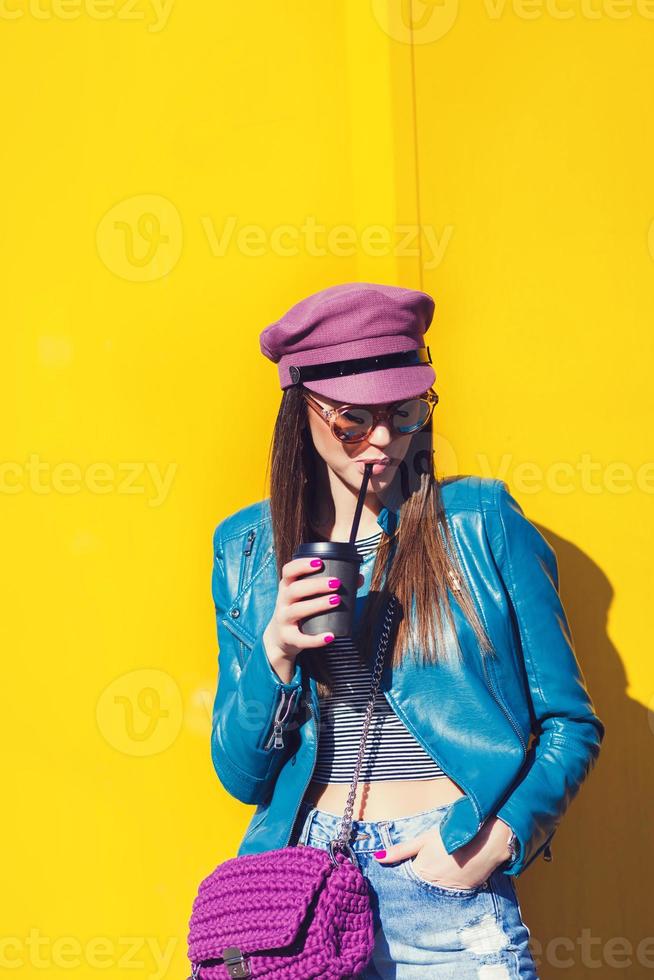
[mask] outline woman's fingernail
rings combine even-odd
[[[386,857],[386,853],[387,853],[385,849],[374,852],[374,857],[378,859]]]
[[[322,560],[318,558],[313,558],[310,562],[311,567],[317,568],[322,566]]]
[[[333,595],[329,597],[329,603],[333,605],[336,605],[340,603],[340,596],[336,595]]]
[[[328,586],[331,588],[336,588],[340,586],[341,582],[342,581],[338,578],[330,578],[328,581]]]
[[[325,643],[329,643],[333,641],[334,639],[334,635],[330,633],[326,634],[325,633],[324,640]]]

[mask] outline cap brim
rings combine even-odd
[[[377,371],[363,372],[359,374],[308,382],[303,385],[313,392],[345,403],[356,404],[377,404],[415,397],[425,393],[433,384],[436,376],[433,367],[429,364],[425,364]]]

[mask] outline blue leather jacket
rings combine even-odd
[[[514,830],[519,846],[517,857],[501,866],[504,873],[517,876],[541,853],[551,861],[550,843],[562,817],[598,757],[604,729],[587,691],[559,593],[556,554],[500,480],[467,476],[441,481],[442,501],[461,567],[495,651],[482,657],[475,635],[456,602],[451,605],[464,658],[421,667],[406,656],[400,667],[386,666],[380,681],[385,697],[425,750],[463,790],[438,827],[448,854],[470,842],[489,818],[496,814]],[[298,660],[290,683],[281,682],[266,656],[261,637],[274,612],[278,586],[268,498],[245,507],[221,521],[214,530],[212,586],[219,644],[218,683],[213,709],[211,747],[213,766],[226,791],[243,802],[257,805],[239,849],[239,855],[286,847],[315,765],[319,706],[315,680]],[[377,523],[390,534],[398,524],[400,513],[383,507]],[[366,580],[358,593],[357,604],[368,594],[373,562],[361,567]]]

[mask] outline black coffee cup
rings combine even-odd
[[[345,542],[322,541],[302,543],[294,553],[292,558],[320,558],[323,562],[323,569],[315,573],[321,576],[338,577],[342,583],[334,593],[340,596],[341,602],[332,609],[301,619],[298,624],[300,631],[305,634],[314,635],[325,632],[331,632],[336,637],[351,636],[353,626],[359,575],[362,558],[355,545]],[[322,596],[326,593],[315,593]]]

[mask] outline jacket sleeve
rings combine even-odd
[[[519,780],[496,813],[515,832],[519,846],[517,856],[502,866],[506,874],[518,875],[551,840],[565,812],[598,758],[605,727],[595,712],[575,652],[569,624],[560,598],[557,557],[553,549],[538,530],[526,517],[504,481],[498,481],[494,507],[486,511],[487,532],[498,569],[504,581],[515,616],[537,730]]]
[[[265,803],[285,757],[284,746],[276,747],[275,729],[282,731],[284,722],[293,712],[301,688],[301,669],[297,662],[292,680],[287,684],[279,678],[268,659],[261,636],[250,649],[227,625],[231,602],[225,570],[225,559],[219,523],[213,535],[212,592],[216,617],[218,645],[218,683],[212,714],[211,751],[213,765],[221,783],[230,794],[245,803]]]

